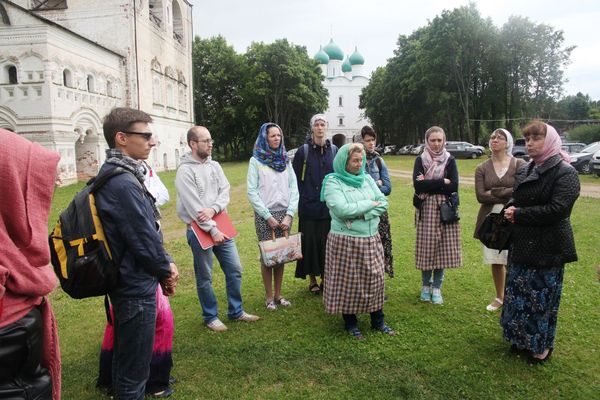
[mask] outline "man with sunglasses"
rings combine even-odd
[[[227,327],[218,317],[217,299],[212,286],[212,276],[213,254],[216,256],[225,275],[228,304],[228,319],[247,322],[257,321],[259,317],[245,312],[242,307],[241,286],[242,267],[234,240],[225,236],[217,227],[213,217],[225,209],[229,202],[230,185],[219,163],[211,159],[213,141],[207,128],[200,126],[194,126],[188,132],[186,140],[192,152],[183,155],[176,175],[177,211],[180,219],[188,225],[187,238],[193,254],[197,291],[204,322],[209,329],[218,332],[226,331]],[[202,230],[211,234],[215,245],[211,248],[203,249],[189,226],[194,220]]]
[[[149,125],[153,119],[146,113],[135,109],[122,107],[114,109],[105,117],[103,127],[105,139],[109,147],[106,159],[99,172],[98,177],[118,167],[122,168],[127,172],[112,176],[96,194],[96,204],[113,257],[120,274],[117,285],[109,291],[114,313],[114,342],[112,380],[115,399],[143,399],[150,368],[156,323],[156,286],[159,282],[166,296],[174,294],[178,276],[177,268],[163,246],[158,222],[160,215],[153,198],[144,185],[144,169],[143,160],[147,159],[156,142]]]

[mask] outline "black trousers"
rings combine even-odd
[[[370,313],[371,321],[371,327],[376,329],[381,328],[384,324],[384,314],[382,309],[375,311]],[[356,314],[342,314],[344,321],[346,331],[357,327],[358,322],[357,319]]]
[[[43,330],[41,314],[39,308],[34,308],[20,320],[0,329],[0,399],[22,400],[39,400],[52,399],[52,382],[48,371],[40,365],[43,346]]]

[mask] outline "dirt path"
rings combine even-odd
[[[582,184],[581,189],[580,195],[583,197],[600,198],[600,185]],[[393,169],[388,169],[390,176],[399,178],[412,179],[412,172]],[[472,186],[474,185],[474,178],[470,177],[460,176],[460,184],[464,184]]]

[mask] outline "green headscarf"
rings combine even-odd
[[[349,157],[350,146],[356,145],[354,143],[350,143],[342,146],[338,151],[333,161],[333,168],[334,172],[327,175],[324,178],[320,195],[320,200],[325,202],[324,193],[326,184],[330,177],[334,177],[351,186],[357,188],[361,187],[366,177],[365,171],[366,157],[366,153],[363,147],[363,158],[361,167],[357,175],[349,173],[346,169],[346,165]]]

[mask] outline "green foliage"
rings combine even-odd
[[[317,64],[308,56],[306,48],[288,43],[286,39],[278,40],[271,44],[252,43],[246,54],[240,55],[220,36],[207,39],[195,38],[193,47],[194,81],[194,100],[197,123],[206,125],[213,134],[217,153],[222,154],[227,159],[240,159],[249,156],[259,128],[263,122],[272,121],[281,125],[288,147],[302,142],[308,129],[308,123],[312,114],[323,111],[327,106],[327,93],[322,84],[322,75]]]
[[[569,140],[582,142],[585,143],[590,143],[600,141],[600,124],[596,124],[592,125],[582,125],[575,128],[569,131]]]
[[[483,134],[501,126],[515,130],[514,121],[526,117],[548,118],[555,108],[555,101],[561,93],[563,80],[563,69],[568,63],[573,47],[565,47],[563,33],[545,24],[536,24],[524,17],[512,17],[499,29],[488,19],[482,18],[476,6],[472,4],[446,11],[408,36],[400,35],[394,55],[363,91],[362,108],[377,127],[399,144],[416,142],[428,127],[435,124],[444,127],[449,139],[459,139],[477,143],[483,140]],[[493,121],[487,125],[484,121]]]
[[[243,267],[244,310],[260,315],[263,319],[253,324],[228,322],[226,315],[225,279],[218,266],[214,265],[213,282],[219,303],[220,315],[229,328],[228,333],[216,334],[203,326],[196,292],[191,253],[185,239],[185,227],[175,214],[174,172],[160,173],[173,198],[162,210],[162,222],[167,248],[177,263],[181,277],[176,295],[170,299],[175,321],[172,374],[179,379],[174,386],[176,399],[441,399],[593,399],[600,391],[600,374],[598,333],[600,317],[600,288],[596,276],[598,238],[600,234],[600,199],[579,198],[571,216],[580,261],[566,266],[554,355],[550,362],[542,366],[528,366],[523,358],[509,353],[498,322],[499,314],[485,311],[485,306],[495,295],[489,266],[482,264],[480,243],[472,237],[478,208],[473,188],[465,183],[481,160],[457,160],[461,178],[461,226],[463,267],[447,271],[444,287],[444,306],[437,307],[419,302],[420,274],[414,267],[415,230],[411,180],[392,176],[393,192],[389,198],[396,276],[385,281],[388,300],[384,306],[387,323],[401,334],[396,337],[387,337],[369,329],[368,315],[359,315],[359,324],[367,339],[359,343],[344,332],[341,316],[325,314],[321,297],[308,293],[306,280],[294,279],[294,264],[286,265],[282,293],[294,303],[291,308],[268,312],[264,308],[264,291],[260,270],[252,210],[246,199],[245,183],[247,162],[223,164],[224,170],[232,186],[229,210],[239,234],[236,240]],[[58,288],[49,297],[57,318],[62,354],[63,399],[93,400],[110,398],[95,387],[99,353],[105,322],[103,298],[72,300]],[[411,173],[415,157],[395,156],[385,158],[390,169]],[[56,190],[53,210],[64,208],[78,187],[74,185]]]

